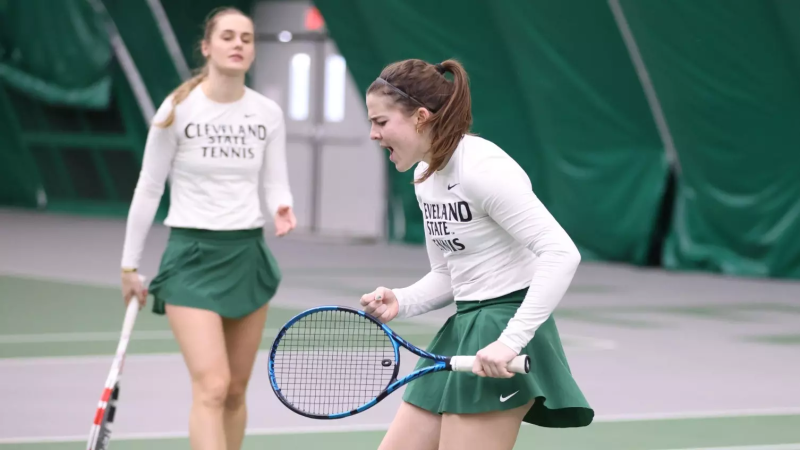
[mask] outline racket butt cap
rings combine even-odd
[[[507,368],[509,372],[518,373],[530,373],[530,357],[527,355],[520,355],[511,360]]]

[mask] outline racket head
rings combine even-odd
[[[352,308],[334,305],[311,308],[290,319],[279,331],[272,345],[269,356],[268,371],[272,390],[284,405],[297,414],[313,419],[335,419],[349,416],[373,406],[386,394],[386,388],[398,379],[400,358],[399,347],[390,330],[376,318],[362,311]]]

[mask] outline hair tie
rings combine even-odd
[[[442,64],[438,63],[434,65],[435,69],[441,74],[444,74],[447,70]]]

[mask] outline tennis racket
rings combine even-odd
[[[88,443],[88,450],[108,450],[116,409],[116,404],[119,397],[121,376],[130,337],[139,309],[139,303],[135,297],[129,301],[123,323],[121,336],[112,365],[104,386],[90,431]]]
[[[374,317],[364,311],[342,306],[321,306],[304,311],[291,319],[280,329],[270,351],[268,369],[271,386],[278,399],[293,412],[314,419],[335,419],[347,417],[367,410],[407,383],[431,373],[443,371],[471,372],[475,356],[446,356],[429,353],[408,342]],[[415,371],[399,379],[400,346],[421,357],[434,361],[433,365]],[[515,373],[528,373],[530,369],[530,357],[520,354],[509,363],[508,370]]]

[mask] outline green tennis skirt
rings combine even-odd
[[[533,406],[524,418],[524,422],[550,428],[585,427],[593,421],[594,413],[571,373],[552,315],[536,332],[534,337],[520,353],[531,356],[531,368],[529,374],[516,374],[510,378],[480,377],[470,372],[436,372],[407,384],[403,399],[407,402],[434,413],[453,413],[457,414],[480,413],[518,408],[535,399]],[[524,299],[527,288],[492,300],[468,302],[457,302],[457,312],[449,318],[433,339],[427,350],[431,353],[445,355],[472,355],[498,339]],[[426,359],[419,359],[417,369],[434,364]]]
[[[159,272],[149,285],[149,292],[154,296],[153,313],[164,315],[166,304],[185,306],[211,310],[226,318],[238,318],[248,315],[270,301],[276,292],[282,277],[277,262],[265,243],[262,229],[224,231],[178,228],[172,228],[160,265]]]

